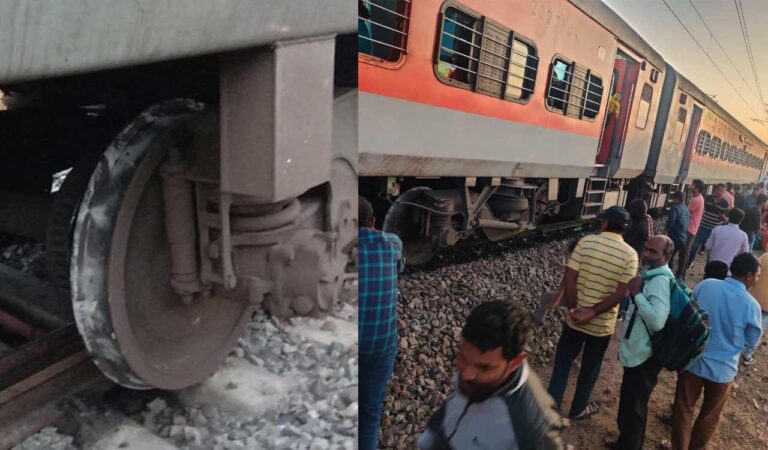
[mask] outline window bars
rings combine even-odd
[[[411,0],[358,0],[358,53],[366,54],[386,61],[397,62],[406,54],[406,48],[410,18]]]
[[[457,82],[472,90],[490,96],[511,100],[525,100],[533,93],[538,63],[535,48],[507,28],[486,17],[476,18],[454,7],[450,7],[444,12],[440,40],[438,62],[438,72],[441,78],[449,82]]]

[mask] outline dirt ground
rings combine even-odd
[[[709,447],[714,450],[727,449],[768,449],[768,347],[766,341],[768,337],[764,335],[762,344],[756,354],[756,363],[748,368],[742,366],[732,388],[731,397],[726,404],[719,432],[715,436]],[[592,398],[603,403],[602,409],[592,417],[572,424],[563,434],[565,441],[579,449],[602,449],[607,439],[612,440],[617,437],[616,420],[620,387],[623,370],[618,360],[620,333],[615,333],[604,360],[601,373]],[[668,448],[671,428],[659,420],[658,416],[669,408],[674,398],[676,374],[663,370],[659,378],[659,383],[651,396],[646,435],[645,449]],[[686,279],[688,285],[692,287],[703,278],[703,257],[700,255]],[[575,383],[576,370],[574,366],[562,408],[566,413],[569,409]],[[549,380],[552,369],[552,364],[534,368],[546,384]]]

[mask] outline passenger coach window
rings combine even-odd
[[[479,61],[480,39],[481,33],[475,29],[478,19],[455,8],[448,8],[444,14],[438,65],[438,72],[441,78],[448,81],[461,83],[469,87],[473,86],[477,73],[477,66]]]
[[[477,17],[456,7],[448,7],[443,14],[443,18],[436,71],[441,81],[497,98],[515,101],[526,101],[533,93],[538,63],[535,46],[509,29],[487,17]]]
[[[706,131],[700,131],[698,139],[696,149],[696,154],[704,156],[709,156],[711,151],[712,141],[710,133]]]
[[[393,62],[399,61],[406,51],[406,43],[408,34],[410,9],[411,0],[358,0],[358,52],[388,61]]]
[[[552,63],[550,79],[546,97],[547,105],[551,110],[559,111],[568,116],[580,119],[584,118],[593,119],[599,114],[602,96],[604,89],[602,79],[592,73],[586,68],[575,63],[568,63],[563,59],[556,57]]]
[[[636,121],[636,127],[642,129],[646,127],[648,119],[652,98],[653,93],[653,89],[650,85],[646,83],[643,87],[641,94]]]
[[[673,143],[678,144],[681,142],[686,118],[687,116],[687,112],[684,108],[680,107],[678,111],[677,120],[673,132]]]

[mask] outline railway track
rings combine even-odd
[[[0,353],[0,449],[10,448],[32,434],[53,423],[61,417],[62,412],[57,405],[59,400],[85,389],[106,389],[111,385],[92,363],[74,324],[65,314],[57,314],[57,309],[50,307],[60,301],[60,294],[40,280],[36,282],[29,276],[0,264],[0,335],[3,344]]]

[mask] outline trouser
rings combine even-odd
[[[564,325],[562,334],[557,346],[553,371],[548,390],[560,409],[573,361],[583,351],[581,366],[577,380],[576,388],[570,411],[570,417],[578,416],[586,408],[599,375],[604,355],[612,336],[597,337],[572,329],[568,326]]]
[[[723,409],[729,394],[731,383],[715,383],[684,370],[678,377],[672,421],[672,448],[676,450],[701,450],[706,449],[708,443],[717,431]],[[698,416],[692,426],[694,408],[703,389],[704,395],[703,402]]]
[[[393,347],[391,351],[375,355],[359,355],[359,383],[358,387],[359,399],[359,450],[375,450],[378,446],[382,408],[388,382],[393,370],[397,349]]]
[[[651,394],[657,383],[661,366],[652,358],[651,358],[638,366],[630,368],[625,366],[621,386],[617,422],[620,434],[616,448],[624,450],[642,450],[645,435],[648,404]]]
[[[678,266],[681,267],[685,265],[685,259],[687,250],[687,243],[683,241],[677,240],[673,240],[674,248],[668,264],[670,269],[675,273],[674,269],[675,265],[675,259],[677,258],[678,262]]]
[[[680,254],[679,258],[677,271],[675,273],[677,278],[684,279],[687,270],[688,264],[688,256],[691,249],[696,236],[688,232],[684,250]]]
[[[688,257],[688,264],[693,262],[698,252],[705,246],[706,242],[711,234],[712,233],[712,229],[700,227],[693,241]]]

